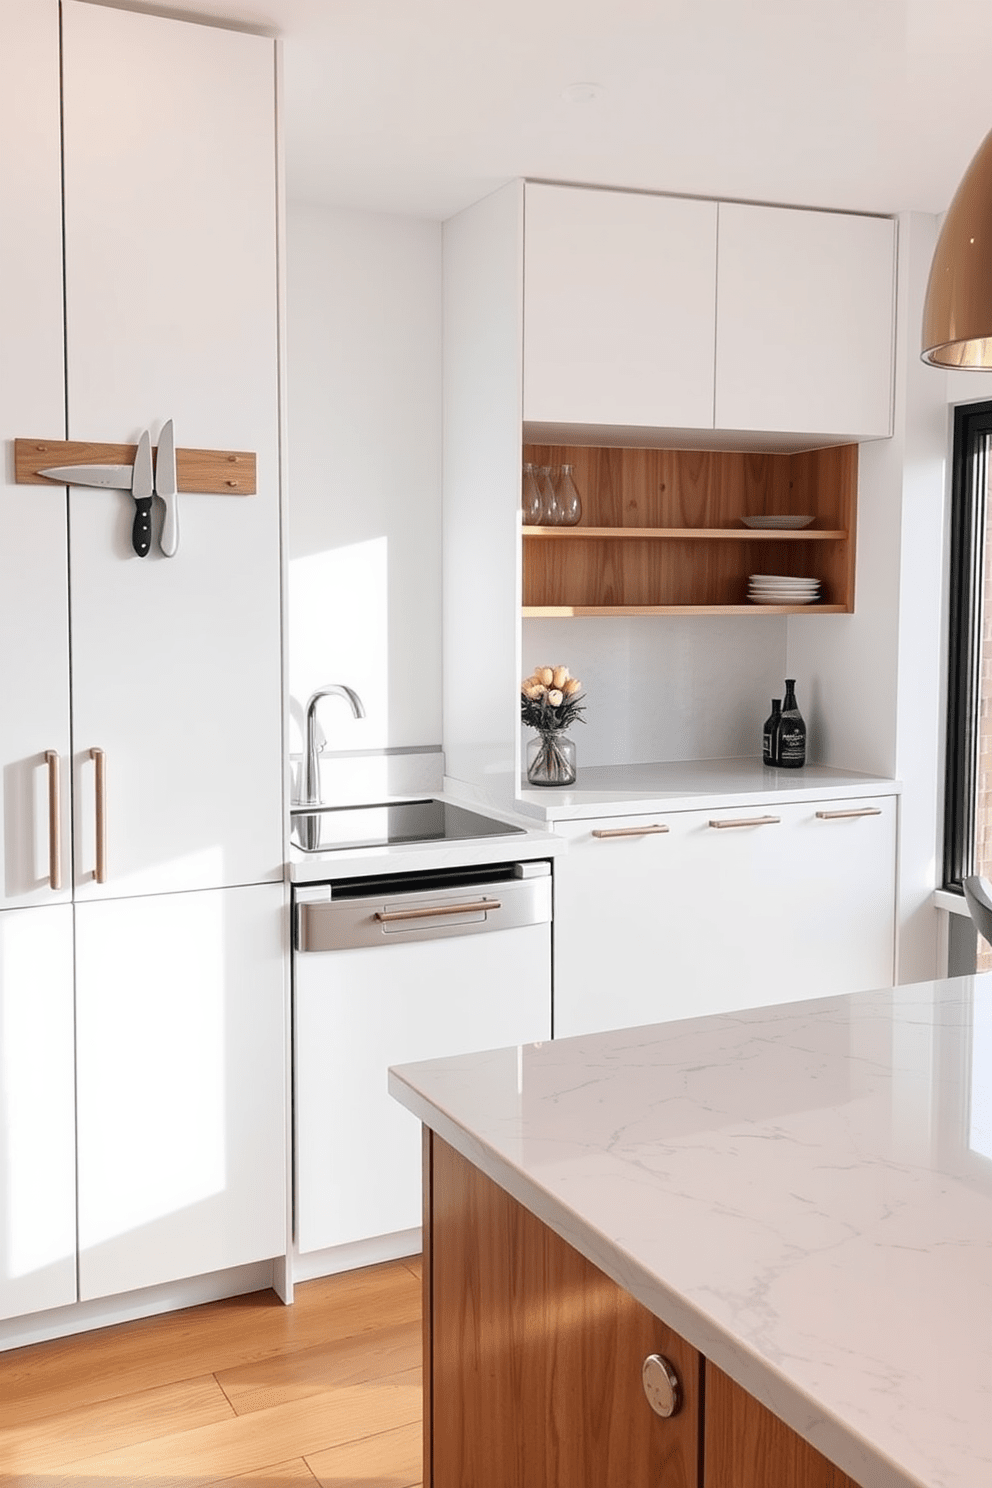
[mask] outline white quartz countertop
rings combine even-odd
[[[900,784],[891,778],[811,764],[797,770],[765,767],[759,758],[678,761],[608,766],[582,767],[580,758],[576,787],[571,789],[523,787],[517,805],[519,812],[545,822],[666,810],[712,809],[720,806],[741,807],[900,793]]]
[[[992,976],[968,977],[426,1062],[390,1071],[390,1092],[410,1110],[866,1488],[988,1488],[992,1481]]]

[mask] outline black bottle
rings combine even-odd
[[[771,699],[772,713],[765,722],[763,728],[763,764],[767,766],[776,766],[779,762],[780,733],[781,717],[781,699]]]
[[[786,679],[785,685],[786,691],[781,714],[779,736],[779,756],[776,763],[782,768],[799,768],[805,765],[806,755],[806,726],[796,703],[795,690],[795,679]]]

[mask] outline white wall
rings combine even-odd
[[[297,204],[288,208],[287,234],[289,687],[295,716],[315,687],[332,680],[353,686],[364,700],[368,718],[355,722],[343,700],[328,700],[320,709],[329,757],[333,752],[441,745],[440,448],[441,366],[441,230],[438,222]],[[291,729],[291,750],[301,748],[298,727]]]
[[[699,616],[616,617],[524,620],[522,658],[525,674],[538,665],[564,664],[583,682],[586,706],[583,722],[571,730],[581,766],[760,755],[762,726],[774,697],[783,698],[786,661],[786,619],[757,615],[744,618]]]

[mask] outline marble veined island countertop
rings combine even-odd
[[[390,1090],[420,1119],[865,1488],[988,1488],[992,1481],[992,976],[981,975],[476,1054],[397,1068],[390,1075]]]

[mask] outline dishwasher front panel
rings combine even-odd
[[[298,951],[308,954],[460,936],[485,934],[548,922],[551,917],[551,879],[548,873],[539,876],[421,890],[414,887],[341,898],[320,896],[320,891],[298,892],[296,906],[295,943]]]
[[[377,942],[315,953],[297,949],[294,959],[296,1094],[296,1222],[298,1251],[306,1253],[418,1228],[421,1222],[421,1133],[416,1119],[387,1095],[387,1072],[390,1065],[510,1045],[507,1057],[516,1061],[516,1046],[551,1038],[551,958],[550,877],[542,880],[540,921],[484,933],[464,933],[480,914],[484,925],[493,910],[465,908],[463,922],[422,936],[418,920],[384,922],[411,926],[415,934],[405,938],[377,928]],[[438,892],[385,895],[377,901],[385,914],[437,907]],[[463,902],[503,896],[517,884],[500,883],[456,890]],[[369,906],[363,903],[358,919],[368,918]],[[331,910],[333,900],[309,908]]]

